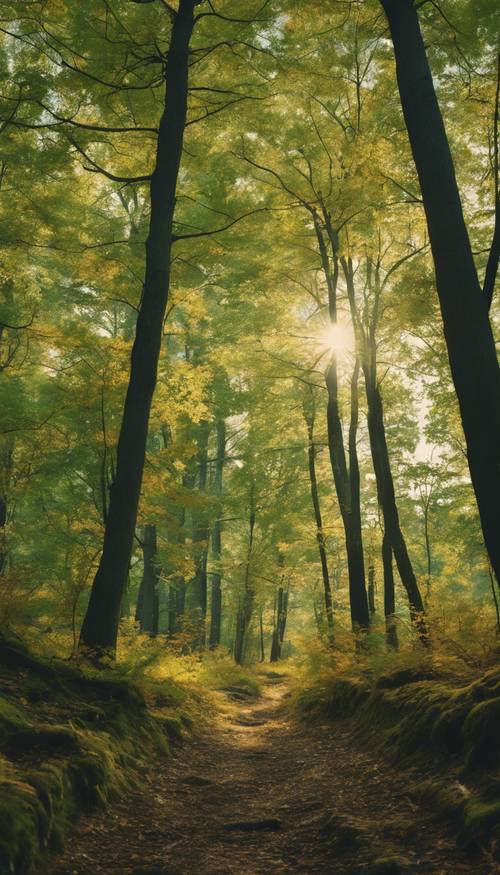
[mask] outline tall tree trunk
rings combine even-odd
[[[348,446],[349,452],[349,472],[348,476],[349,498],[349,518],[351,565],[355,563],[355,571],[350,575],[350,590],[351,612],[354,628],[361,628],[369,626],[369,612],[366,588],[361,519],[360,476],[357,449],[357,435],[359,416],[359,398],[358,394],[359,360],[356,358],[351,381],[351,404]],[[356,612],[353,611],[352,605],[356,605]]]
[[[432,554],[429,530],[429,502],[426,498],[423,510],[424,518],[424,534],[426,555],[427,567],[426,594],[426,599],[430,599],[431,591],[432,565]]]
[[[373,463],[376,478],[378,498],[384,518],[384,530],[390,542],[400,577],[407,594],[412,621],[416,624],[423,643],[429,639],[424,618],[425,611],[422,598],[400,525],[393,480],[389,457],[383,415],[383,404],[379,388],[367,369],[365,373],[366,389],[368,404],[368,426]]]
[[[169,635],[174,635],[181,630],[186,607],[186,582],[183,575],[179,574],[170,582],[169,589],[168,630]],[[171,543],[179,546],[185,544],[186,508],[181,500],[175,513],[176,519],[176,525],[171,535]],[[195,483],[195,474],[194,470],[189,469],[182,474],[182,484],[183,490],[193,490]],[[189,435],[189,429],[187,428],[185,438],[187,442]]]
[[[115,479],[111,487],[102,554],[80,635],[80,649],[95,657],[116,652],[121,598],[127,579],[140,494],[151,405],[156,382],[164,319],[169,292],[172,233],[177,184],[187,112],[189,45],[194,23],[195,0],[180,0],[178,11],[174,15],[165,75],[167,83],[164,108],[159,127],[155,165],[150,184],[151,214],[146,249],[145,279],[132,352],[130,374],[118,443]]]
[[[377,316],[381,292],[378,264],[375,270],[375,302],[370,325],[368,329],[361,323],[356,302],[352,260],[343,258],[342,265],[346,281],[348,299],[355,331],[357,349],[362,363],[368,409],[368,430],[372,458],[376,481],[378,501],[384,517],[384,531],[390,542],[401,579],[407,593],[412,621],[416,624],[422,641],[426,642],[428,638],[424,615],[424,607],[423,602],[400,524],[385,428],[383,402],[377,380],[377,355],[376,332]],[[372,285],[372,271],[370,266],[367,278],[368,288]]]
[[[329,452],[336,492],[343,523],[348,564],[350,604],[352,627],[356,631],[369,628],[369,614],[367,597],[359,500],[359,483],[356,491],[357,454],[354,440],[354,447],[349,446],[351,462],[355,467],[351,477],[347,465],[338,395],[338,372],[336,351],[333,349],[325,377],[328,396],[327,417]],[[323,272],[327,284],[329,317],[331,325],[337,325],[337,290],[339,270],[338,259],[338,238],[331,225],[329,214],[323,209],[326,230],[331,247],[333,260],[333,271],[331,267],[325,238],[319,215],[313,210],[314,226],[319,249]],[[354,404],[354,411],[356,415],[356,428],[349,429],[354,436],[357,428],[357,410]]]
[[[313,395],[311,390],[309,397],[304,401],[303,410],[308,436],[308,461],[311,496],[314,512],[316,527],[316,537],[321,564],[328,635],[329,639],[333,639],[334,630],[332,593],[329,574],[324,531],[320,505],[316,469],[316,449],[314,441],[315,408]]]
[[[370,613],[376,613],[375,587],[375,566],[371,562],[368,571],[368,597],[369,607]]]
[[[248,632],[253,613],[254,597],[251,569],[255,522],[255,497],[254,484],[252,483],[250,495],[249,534],[245,572],[243,596],[238,608],[236,623],[234,654],[235,663],[242,665],[244,659]]]
[[[276,662],[281,658],[283,642],[286,628],[288,605],[288,591],[282,586],[280,586],[276,595],[274,625],[270,658],[271,663]]]
[[[159,603],[158,582],[160,570],[157,561],[157,534],[155,525],[145,525],[142,545],[143,557],[143,574],[139,591],[137,607],[136,618],[139,622],[141,631],[146,633],[155,638],[158,632],[159,612]]]
[[[221,543],[222,525],[220,517],[221,507],[219,506],[216,513],[216,517],[213,524],[211,542],[213,560],[216,568],[211,577],[211,616],[209,640],[210,649],[220,645],[222,608],[221,575],[220,566],[222,545]],[[214,493],[220,499],[222,495],[226,445],[226,432],[224,418],[217,419],[217,446],[216,451],[217,455],[215,468],[214,487]]]
[[[488,316],[488,302],[481,288],[464,219],[452,158],[419,25],[417,10],[412,0],[380,0],[388,20],[394,47],[398,83],[402,106],[414,160],[420,183],[434,261],[436,280],[452,376],[459,403],[468,454],[468,462],[479,511],[485,543],[496,575],[500,580],[500,374],[494,340]]]
[[[260,607],[259,616],[259,634],[260,652],[260,656],[259,661],[264,664],[265,658],[265,651],[264,630],[263,613],[263,609],[264,608]]]
[[[207,593],[207,572],[208,546],[210,534],[206,507],[202,506],[193,511],[193,533],[192,537],[195,574],[187,589],[188,606],[194,629],[194,635],[193,646],[197,649],[204,648],[206,637]],[[204,503],[207,484],[208,460],[208,442],[210,430],[210,423],[203,422],[197,428],[198,434],[196,459],[198,472],[198,487],[200,498]]]
[[[7,563],[8,553],[6,534],[6,529],[8,518],[8,497],[13,465],[14,439],[10,436],[2,440],[2,446],[0,452],[0,559],[0,576],[4,571]]]
[[[382,547],[382,554],[384,577],[384,608],[386,632],[386,638],[387,650],[398,650],[398,638],[396,621],[395,616],[395,592],[392,557],[392,548],[390,539],[387,533],[384,532]]]

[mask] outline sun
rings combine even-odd
[[[321,332],[320,339],[321,345],[328,351],[343,355],[353,352],[355,348],[355,342],[354,333],[351,324],[338,322],[335,324],[330,324]]]

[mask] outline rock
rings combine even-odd
[[[265,819],[250,821],[237,821],[224,824],[224,829],[228,831],[242,831],[246,832],[257,831],[278,831],[284,828],[282,821],[276,818],[269,818]]]

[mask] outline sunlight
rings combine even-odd
[[[335,352],[340,355],[345,355],[354,351],[355,345],[354,333],[351,325],[347,323],[331,324],[324,328],[320,336],[321,345],[327,350],[331,352]]]

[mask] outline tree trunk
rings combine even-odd
[[[264,632],[263,613],[263,609],[261,606],[259,614],[259,630],[260,652],[260,657],[259,662],[264,663],[265,661],[265,653]]]
[[[181,0],[174,17],[165,75],[167,83],[164,108],[159,127],[155,165],[150,184],[151,214],[146,249],[145,279],[131,358],[130,374],[118,443],[115,479],[111,487],[102,555],[91,593],[80,636],[80,649],[97,659],[104,654],[114,655],[117,641],[121,598],[127,579],[141,487],[151,403],[156,382],[164,319],[169,292],[172,233],[177,183],[187,112],[189,45],[194,23],[195,0]]]
[[[355,330],[357,352],[361,359],[368,407],[368,427],[370,446],[376,481],[378,501],[383,513],[385,534],[389,539],[401,579],[407,593],[412,621],[417,625],[422,642],[426,642],[428,638],[424,618],[424,606],[400,524],[385,428],[383,402],[377,382],[377,355],[376,332],[381,290],[378,264],[375,269],[374,288],[372,288],[372,273],[370,261],[367,268],[367,287],[374,293],[375,299],[368,327],[362,324],[357,306],[354,282],[354,271],[351,257],[342,259],[342,265],[346,281],[347,293],[353,323]]]
[[[212,573],[211,586],[211,616],[209,640],[210,649],[220,645],[222,608],[221,575],[220,566],[222,546],[221,542],[222,524],[220,519],[221,509],[220,505],[217,509],[217,514],[213,524],[211,541],[212,549],[212,557],[216,567],[216,571]],[[217,453],[214,483],[214,493],[220,499],[222,495],[223,483],[223,472],[225,460],[226,440],[225,420],[220,418],[217,422]]]
[[[434,262],[437,286],[452,376],[459,403],[468,454],[468,462],[479,511],[485,543],[496,575],[500,580],[500,374],[494,340],[488,316],[488,302],[481,289],[463,214],[450,148],[435,91],[418,20],[417,10],[412,0],[380,0],[387,16],[394,46],[399,92],[413,156],[419,178]]]
[[[375,568],[373,564],[370,564],[368,571],[368,597],[369,607],[370,613],[376,613],[375,587]]]
[[[432,562],[432,555],[429,530],[429,502],[426,498],[426,502],[423,509],[424,517],[424,533],[426,554],[427,566],[426,597],[427,601],[430,598],[431,592]]]
[[[169,635],[174,635],[181,630],[185,612],[186,594],[186,583],[183,575],[177,575],[170,584],[169,590],[168,631]],[[179,546],[185,544],[185,538],[186,510],[182,502],[177,507],[176,518],[176,527],[172,533],[171,538],[171,542]],[[195,482],[195,472],[189,468],[182,476],[182,486],[184,490],[189,490],[193,489]],[[184,436],[187,442],[189,435],[189,428]]]
[[[314,441],[314,429],[315,417],[314,398],[311,391],[308,403],[304,402],[303,409],[308,435],[308,456],[310,487],[316,526],[316,536],[322,572],[326,619],[329,640],[333,640],[334,629],[332,596],[322,518],[320,504],[315,462],[316,454],[316,449]]]
[[[354,628],[369,627],[369,613],[365,579],[365,573],[362,534],[361,515],[360,480],[359,466],[357,450],[357,435],[359,415],[358,381],[359,377],[359,361],[357,357],[351,380],[351,406],[348,444],[349,454],[349,527],[350,531],[351,555],[350,564],[355,563],[355,571],[350,577],[350,590],[351,612],[354,622]],[[354,617],[353,605],[357,606]]]
[[[201,507],[193,511],[193,533],[192,537],[195,574],[188,587],[187,593],[189,612],[193,624],[194,634],[193,645],[195,649],[201,649],[205,646],[206,634],[207,598],[207,573],[208,545],[210,534],[206,507]],[[201,500],[205,501],[208,465],[208,442],[210,430],[209,422],[202,422],[198,427],[198,445],[196,458],[198,471],[198,488]]]
[[[327,424],[330,458],[339,505],[344,526],[346,548],[348,564],[350,604],[352,625],[355,631],[369,627],[369,615],[366,588],[361,526],[360,508],[356,506],[356,474],[351,480],[346,461],[338,400],[337,364],[334,356],[326,373],[326,383],[328,391]],[[350,461],[356,466],[357,454],[353,452]],[[352,438],[355,430],[350,429]]]
[[[276,662],[281,658],[283,641],[286,628],[288,604],[288,591],[280,586],[276,595],[275,610],[274,625],[270,658],[271,663]]]
[[[8,519],[8,495],[12,472],[13,461],[14,441],[9,435],[4,441],[1,452],[0,487],[0,575],[2,575],[7,565],[8,552],[6,534],[6,527]]]
[[[384,530],[390,541],[400,577],[408,597],[411,618],[419,632],[420,638],[425,643],[429,640],[424,616],[425,612],[424,605],[400,525],[385,430],[383,415],[383,405],[380,391],[366,365],[365,370],[366,391],[368,403],[368,426],[373,463],[376,478],[378,498],[384,518]]]
[[[250,495],[249,536],[245,573],[243,597],[239,605],[236,621],[236,628],[234,652],[234,658],[236,663],[241,665],[244,660],[248,631],[252,617],[254,600],[254,591],[251,578],[251,567],[255,521],[255,504],[254,485],[252,484]]]
[[[389,536],[384,532],[382,547],[382,555],[384,575],[384,609],[386,629],[386,644],[388,650],[398,650],[398,643],[397,627],[395,616],[395,591],[392,558],[392,548]]]
[[[348,565],[350,604],[352,627],[355,632],[369,627],[369,615],[365,575],[359,496],[359,473],[357,463],[356,441],[357,421],[357,378],[355,398],[351,395],[350,462],[355,466],[351,476],[347,466],[338,396],[337,356],[334,349],[325,376],[328,394],[327,417],[329,452],[335,486],[344,528]],[[333,258],[333,272],[330,268],[330,261],[323,232],[318,215],[314,213],[314,225],[319,248],[323,272],[327,285],[329,318],[332,325],[337,325],[337,308],[338,258],[337,254],[338,244],[337,237],[331,226],[327,212],[324,210],[328,236],[331,245]],[[351,420],[354,411],[355,423]]]
[[[144,535],[142,547],[143,553],[143,574],[138,597],[136,617],[140,624],[141,632],[147,633],[152,637],[156,637],[158,632],[159,610],[159,595],[158,590],[159,568],[157,561],[157,534],[155,525],[145,525],[144,530]]]

